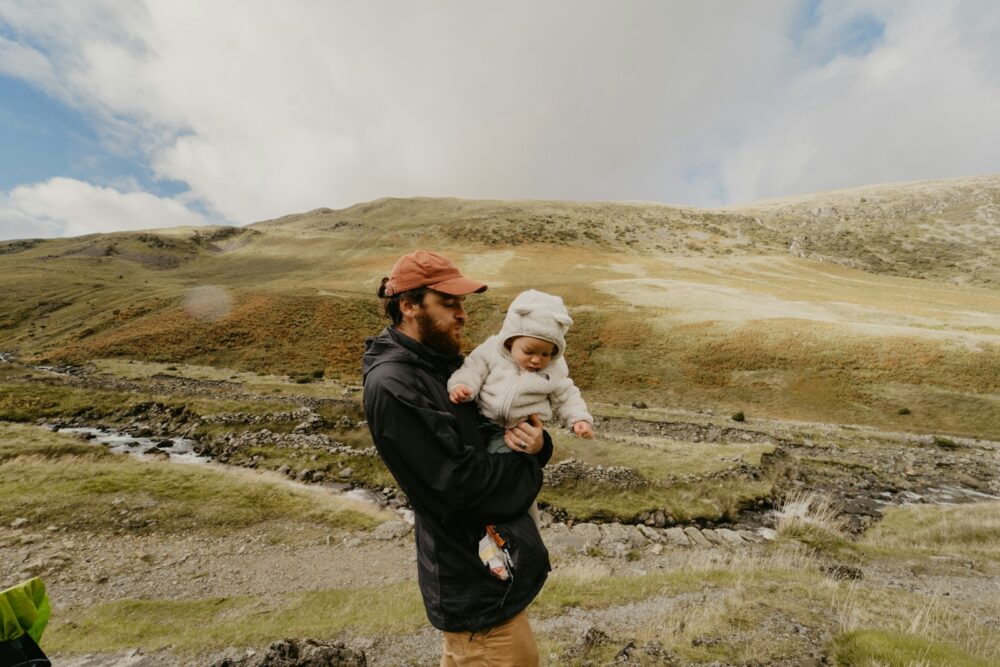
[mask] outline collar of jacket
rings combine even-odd
[[[439,352],[400,332],[393,327],[387,327],[376,339],[369,339],[370,342],[377,341],[388,347],[396,348],[397,353],[388,355],[398,361],[405,360],[424,367],[429,371],[444,378],[448,377],[462,365],[463,355],[450,355]],[[379,355],[382,361],[389,360],[384,353]]]

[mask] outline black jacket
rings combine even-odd
[[[461,365],[462,357],[441,354],[388,327],[379,336],[367,339],[363,360],[364,402],[369,428],[377,449],[414,509],[419,583],[429,621],[439,629],[449,631],[478,631],[497,625],[523,610],[540,591],[550,569],[548,555],[537,529],[527,512],[542,485],[542,467],[552,455],[552,443],[547,433],[543,450],[536,455],[487,453],[482,429],[490,427],[479,415],[474,403],[451,404],[445,384],[451,373]],[[493,577],[478,557],[478,545],[487,524],[494,524],[509,546],[513,563],[513,578],[505,582]]]

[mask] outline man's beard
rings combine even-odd
[[[421,312],[417,314],[416,319],[421,342],[432,349],[443,354],[452,355],[458,355],[461,351],[461,344],[460,339],[453,337],[449,331],[443,331],[437,328],[431,318],[426,314]]]

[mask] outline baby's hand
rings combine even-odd
[[[472,391],[467,385],[457,384],[449,393],[449,397],[452,403],[457,404],[469,400],[472,396]]]
[[[573,424],[572,429],[577,436],[588,439],[592,439],[594,436],[593,429],[590,423],[583,421],[578,421]]]

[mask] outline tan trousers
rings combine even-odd
[[[504,623],[484,631],[471,632],[444,632],[443,652],[440,667],[537,667],[539,661],[537,645],[525,610]]]

